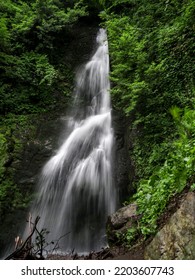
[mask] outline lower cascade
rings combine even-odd
[[[48,238],[53,241],[58,239],[60,250],[67,252],[87,253],[94,250],[98,250],[107,245],[105,230],[105,226],[108,216],[115,211],[116,205],[116,192],[113,180],[112,167],[113,139],[113,130],[111,124],[111,108],[109,92],[110,88],[109,75],[109,62],[108,45],[106,33],[105,29],[100,29],[97,35],[96,41],[97,45],[96,51],[88,63],[86,63],[78,73],[76,79],[76,84],[74,92],[74,101],[73,108],[68,118],[66,130],[66,137],[63,141],[61,146],[54,155],[44,166],[40,178],[38,186],[38,198],[34,203],[31,212],[34,216],[40,216],[39,229],[45,228],[50,232]]]

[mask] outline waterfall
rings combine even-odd
[[[106,245],[105,226],[108,215],[115,211],[116,194],[113,180],[112,167],[113,130],[111,124],[111,109],[109,92],[110,88],[109,77],[109,64],[108,45],[106,33],[105,29],[100,29],[97,35],[96,41],[97,47],[95,53],[87,63],[77,72],[74,94],[74,102],[72,111],[68,117],[68,123],[66,129],[69,133],[56,153],[44,166],[40,177],[38,189],[38,197],[31,211],[34,217],[38,214],[41,218],[39,224],[39,229],[43,228],[47,228],[50,232],[49,236],[50,240],[55,240],[63,236],[60,240],[60,247],[62,251],[67,252],[73,250],[78,253],[85,253],[95,250],[99,250]]]

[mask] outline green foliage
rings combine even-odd
[[[195,191],[195,183],[193,183],[190,188],[191,191]]]
[[[5,50],[5,48],[9,45],[10,35],[10,34],[7,27],[7,22],[6,18],[3,18],[3,16],[0,20],[0,48],[1,50]]]
[[[132,226],[122,233],[123,232],[116,232],[116,239],[117,241],[114,242],[124,245],[123,246],[129,247],[132,242],[134,242],[138,235],[138,229],[137,225],[132,225]]]
[[[137,225],[134,225],[129,228],[127,230],[122,236],[120,236],[121,241],[119,242],[121,243],[125,246],[127,247],[131,246],[132,242],[134,242],[138,236],[139,234],[139,230]]]
[[[60,37],[61,44],[65,45],[71,38],[67,36],[71,31],[72,26],[82,17],[87,15],[85,4],[81,0],[75,1],[44,0],[24,1],[15,1],[11,0],[7,1],[0,0],[0,61],[1,65],[0,100],[0,115],[4,115],[10,112],[19,114],[22,113],[33,113],[44,110],[49,106],[53,106],[56,102],[58,95],[55,91],[60,91],[63,99],[64,93],[60,87],[61,77],[65,72],[61,69],[61,62],[56,63],[56,53],[61,54],[61,50],[56,43]],[[67,84],[69,82],[68,77],[63,77]],[[55,89],[59,83],[59,89]]]
[[[30,188],[22,189],[14,183],[14,164],[20,158],[23,145],[33,137],[34,129],[34,125],[31,120],[36,123],[34,115],[47,111],[55,110],[64,104],[67,100],[70,93],[73,81],[73,70],[72,66],[66,63],[66,49],[72,39],[72,29],[77,23],[80,18],[87,15],[86,6],[82,0],[69,1],[49,0],[22,0],[18,1],[12,0],[0,0],[0,118],[0,152],[1,156],[0,161],[0,209],[1,223],[7,214],[16,211],[17,209],[26,207],[29,202],[31,197]]]
[[[170,147],[169,143],[176,136],[175,131],[174,124],[169,112],[170,108],[174,106],[182,108],[187,107],[192,108],[194,101],[194,88],[195,66],[193,51],[195,44],[194,40],[193,19],[195,6],[194,1],[183,2],[175,0],[156,2],[158,1],[120,1],[108,2],[106,10],[101,15],[108,31],[111,66],[111,75],[112,87],[111,92],[114,107],[131,117],[131,130],[133,133],[132,143],[133,147],[129,154],[134,162],[136,175],[136,179],[145,178],[151,174],[154,168],[164,160]],[[158,149],[165,149],[165,154],[158,153]]]
[[[50,48],[52,48],[52,42],[55,38],[54,34],[62,30],[66,27],[69,26],[77,21],[79,17],[86,16],[86,8],[82,5],[82,1],[76,1],[72,8],[66,6],[62,2],[54,0],[38,0],[32,5],[33,9],[36,16],[35,25],[35,32],[39,40],[42,41],[42,44],[49,44]]]
[[[176,193],[182,190],[194,172],[194,137],[195,117],[194,112],[195,90],[194,85],[195,69],[194,50],[195,46],[194,29],[195,2],[191,0],[187,1],[171,0],[155,1],[116,0],[104,2],[105,9],[100,15],[108,32],[111,67],[110,77],[112,82],[111,94],[113,107],[118,110],[123,112],[124,116],[129,116],[129,124],[131,147],[129,155],[131,159],[135,174],[133,179],[134,189],[138,189],[135,195],[142,217],[138,229],[145,235],[154,233],[157,227],[157,219],[164,210],[170,198]]]
[[[111,56],[112,71],[111,74],[111,81],[113,81],[112,93],[114,101],[114,105],[120,108],[124,108],[124,110],[127,114],[132,111],[135,107],[140,94],[143,90],[143,92],[147,91],[147,86],[145,82],[139,79],[139,75],[136,71],[136,67],[141,64],[145,62],[146,55],[144,50],[145,46],[145,40],[137,40],[140,36],[140,31],[129,23],[129,17],[115,17],[111,16],[109,20],[108,19],[106,23],[109,33],[109,45]]]
[[[138,205],[139,212],[142,216],[139,225],[142,234],[147,235],[155,232],[157,225],[157,219],[164,210],[169,200],[173,195],[182,191],[186,185],[189,178],[194,174],[195,168],[195,111],[187,109],[185,109],[183,116],[180,116],[178,107],[171,110],[176,122],[178,133],[178,139],[173,141],[169,152],[163,165],[156,168],[148,179],[144,179],[140,180],[138,190],[134,197]]]
[[[112,68],[111,75],[113,82],[113,88],[112,92],[114,100],[114,104],[123,109],[125,113],[129,114],[134,109],[138,110],[143,109],[142,113],[144,117],[148,115],[149,111],[156,108],[167,111],[167,99],[169,96],[169,106],[174,105],[180,105],[189,101],[189,95],[193,96],[192,82],[194,75],[194,63],[192,63],[193,33],[185,23],[183,16],[176,17],[175,21],[171,20],[169,25],[163,25],[164,21],[164,14],[158,20],[163,22],[158,26],[145,27],[140,28],[140,23],[147,22],[147,18],[140,19],[136,13],[132,20],[127,16],[120,16],[111,14],[107,16],[106,26],[108,30],[110,51]],[[155,104],[150,104],[152,97]],[[142,8],[141,3],[137,13]],[[147,107],[142,107],[145,101]],[[182,96],[179,96],[178,92],[182,92]],[[148,8],[147,13],[152,12]],[[188,90],[185,89],[188,84]],[[188,5],[185,10],[188,10]],[[152,23],[155,23],[153,19]]]
[[[9,84],[2,83],[0,89],[0,94],[1,98],[0,107],[1,112],[7,113],[11,111],[19,113],[29,112],[33,113],[36,109],[35,106],[40,107],[42,106],[51,100],[52,96],[50,98],[49,94],[54,82],[57,78],[57,72],[54,67],[50,64],[46,55],[44,55],[32,52],[27,52],[18,57],[14,56],[7,58],[7,62],[9,59],[9,64],[4,66],[4,75],[9,78]]]
[[[15,173],[14,168],[11,167],[12,162],[17,160],[19,158],[22,151],[23,141],[25,142],[32,138],[34,131],[34,127],[30,121],[32,120],[32,115],[29,117],[25,115],[18,116],[10,114],[0,122],[0,152],[1,156],[0,161],[0,215],[2,223],[7,214],[13,212],[17,209],[21,209],[26,208],[31,198],[30,189],[25,191],[15,184],[14,179]]]
[[[0,212],[1,220],[3,221],[4,218],[8,211],[10,213],[15,211],[17,209],[22,209],[26,208],[30,201],[30,198],[28,197],[24,197],[24,196],[19,188],[10,180],[4,180],[0,185]]]
[[[4,164],[5,164],[7,158],[6,147],[6,140],[5,136],[1,133],[0,134],[0,156],[1,154],[0,163],[0,179],[1,181],[5,170]]]

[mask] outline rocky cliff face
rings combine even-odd
[[[149,245],[145,248],[145,259],[158,260],[186,260],[195,259],[195,192],[189,192],[183,199],[179,208],[171,217],[167,222],[163,228],[159,231]]]
[[[147,239],[145,242],[139,242],[139,236],[136,237],[138,241],[122,258],[128,259],[134,259],[134,255],[138,254],[142,259],[151,260],[195,260],[195,192],[185,192],[179,199],[175,212],[172,213],[173,209],[171,209],[171,213],[169,213],[167,220],[163,220],[164,225],[158,232],[149,244]],[[122,235],[127,233],[127,231],[132,229],[138,225],[137,220],[139,223],[139,216],[137,213],[137,207],[134,203],[121,208],[115,213],[110,216],[108,220],[108,239],[111,245],[119,242]]]
[[[129,152],[130,147],[129,134],[129,128],[128,119],[124,117],[121,113],[115,110],[113,110],[113,125],[115,138],[114,153],[114,182],[116,183],[118,190],[118,195],[119,199],[118,204],[120,208],[122,204],[125,201],[133,191],[131,184],[133,176],[134,169],[131,162]]]

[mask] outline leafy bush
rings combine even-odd
[[[189,1],[185,3],[176,0],[156,2],[157,1],[114,1],[113,5],[107,6],[107,10],[102,15],[108,30],[110,58],[111,62],[111,75],[112,87],[111,91],[113,103],[113,106],[127,115],[131,116],[131,123],[130,128],[137,133],[133,140],[133,149],[130,156],[134,159],[134,163],[136,170],[136,174],[142,174],[142,178],[150,174],[144,171],[154,168],[148,160],[150,155],[163,141],[167,151],[169,145],[167,143],[175,137],[175,130],[172,118],[169,113],[169,109],[173,106],[186,107],[192,108],[194,101],[194,95],[195,91],[194,87],[195,65],[193,51],[195,44],[192,26],[193,14],[195,7],[194,1]],[[120,7],[119,12],[112,8],[116,5]],[[126,9],[128,3],[133,9]],[[143,162],[139,160],[141,155]]]
[[[195,168],[195,111],[187,109],[184,110],[183,116],[180,116],[178,108],[173,108],[171,111],[177,125],[178,133],[178,139],[172,142],[171,148],[167,156],[163,165],[158,167],[149,178],[140,180],[138,189],[134,197],[136,200],[140,214],[143,214],[139,224],[142,234],[147,235],[155,232],[157,225],[157,219],[164,210],[170,198],[177,193],[182,191],[190,177],[194,174]]]
[[[62,100],[65,94],[61,87],[63,83],[61,76],[63,75],[64,81],[69,82],[68,77],[64,77],[64,71],[60,70],[63,63],[63,68],[68,68],[63,61],[59,59],[64,53],[56,42],[60,39],[60,43],[65,45],[72,38],[66,34],[71,33],[72,26],[77,22],[79,18],[87,15],[86,6],[82,0],[70,1],[65,2],[57,0],[15,1],[11,0],[7,1],[0,0],[0,14],[1,18],[0,23],[0,60],[1,66],[0,101],[0,115],[5,115],[11,112],[19,114],[40,112],[50,106],[51,108],[60,94]]]
[[[0,155],[1,153],[0,162],[0,214],[2,223],[5,216],[13,212],[17,209],[26,208],[31,198],[31,189],[22,190],[21,187],[16,185],[14,181],[15,177],[15,169],[11,166],[13,161],[17,161],[20,156],[22,149],[23,141],[25,142],[32,138],[33,134],[35,131],[34,126],[35,120],[33,120],[32,115],[28,116],[24,115],[17,116],[13,114],[10,114],[0,122]],[[25,195],[23,194],[25,190]]]

